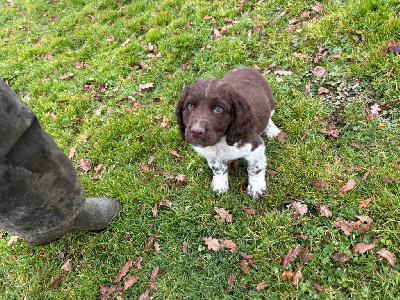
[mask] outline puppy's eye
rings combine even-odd
[[[218,105],[214,108],[214,112],[217,113],[221,113],[223,110],[224,109],[220,106]]]
[[[194,104],[190,102],[189,102],[187,106],[187,107],[189,110],[193,110],[194,108]]]

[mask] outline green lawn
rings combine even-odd
[[[0,74],[37,115],[42,125],[67,155],[76,147],[72,160],[89,196],[105,196],[118,198],[125,205],[119,219],[101,233],[72,233],[47,246],[31,247],[20,239],[13,243],[9,234],[0,231],[0,299],[138,299],[141,295],[161,299],[400,299],[400,267],[382,256],[381,248],[400,258],[400,102],[399,98],[400,56],[388,46],[400,41],[400,3],[394,0],[291,1],[271,0],[194,0],[94,1],[72,0],[34,1],[0,0]],[[253,66],[262,69],[271,86],[277,105],[274,121],[287,135],[284,141],[266,140],[269,192],[259,199],[252,199],[245,194],[246,166],[244,161],[231,164],[230,191],[220,197],[213,193],[210,186],[212,173],[204,159],[182,141],[173,113],[182,87],[201,77],[220,77],[229,69],[241,66]],[[232,241],[239,249],[209,250],[203,238]],[[215,211],[215,207],[227,209],[232,215],[232,223],[225,222]],[[85,173],[78,170],[80,159],[93,161],[91,170]],[[376,246],[364,253],[352,252],[358,242]],[[114,278],[130,259],[132,265],[119,281]],[[345,233],[338,224],[341,219],[343,227],[352,221],[356,230]],[[339,192],[351,178],[356,185],[351,190]],[[105,165],[97,180],[91,180],[99,164]],[[289,206],[293,202],[306,205],[297,213]],[[321,215],[321,204],[330,210],[332,217]],[[315,188],[314,181],[323,181],[325,187]],[[361,209],[360,202],[370,198],[371,202]],[[156,244],[148,243],[157,232]],[[268,285],[262,289],[257,285],[265,281]],[[298,245],[299,254],[290,256]]]

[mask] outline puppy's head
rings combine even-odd
[[[175,112],[183,140],[195,146],[211,146],[219,142],[223,136],[226,136],[227,143],[231,146],[237,143],[245,142],[248,133],[252,131],[254,127],[251,111],[249,106],[243,97],[236,93],[230,85],[222,80],[214,78],[197,79],[193,84],[184,87],[181,93]]]

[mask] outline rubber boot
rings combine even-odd
[[[77,231],[98,231],[106,228],[111,221],[113,221],[122,208],[122,205],[117,200],[109,198],[87,198],[84,207],[74,219],[67,225],[50,231],[45,233],[35,234],[28,237],[23,237],[26,242],[35,246],[47,244],[57,239],[70,232]]]

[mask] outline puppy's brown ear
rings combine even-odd
[[[179,97],[175,112],[175,116],[176,116],[179,127],[182,137],[183,140],[185,140],[185,129],[186,127],[183,120],[183,110],[185,109],[184,104],[185,101],[190,92],[191,88],[191,85],[188,85],[183,88]]]
[[[226,134],[226,140],[228,145],[232,146],[236,143],[242,143],[246,142],[254,128],[254,122],[252,116],[251,110],[249,106],[242,96],[237,93],[233,91],[229,91],[229,95],[232,108],[232,113],[231,111],[232,118],[231,122]]]

